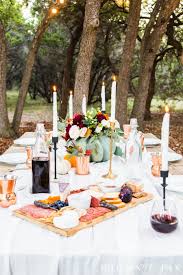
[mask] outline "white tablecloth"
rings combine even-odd
[[[20,219],[12,216],[12,209],[4,209],[0,208],[0,275],[96,275],[100,274],[111,275],[140,275],[144,274],[153,275],[157,274],[170,275],[183,275],[183,241],[181,213],[183,209],[182,201],[177,202],[179,213],[179,228],[175,232],[165,235],[158,234],[151,229],[150,222],[150,214],[153,202],[152,201],[136,207],[115,217],[105,221],[90,228],[82,230],[75,235],[69,238],[63,237]],[[92,165],[90,176],[76,177],[72,171],[69,178],[72,182],[71,185],[73,189],[100,181],[100,174],[104,174],[107,171],[108,163],[102,164],[98,164]],[[27,171],[16,171],[19,177],[16,189],[20,189],[24,185],[28,186],[26,188],[17,192],[18,202],[18,206],[34,201],[27,188],[31,183],[31,173]],[[119,160],[115,159],[113,163],[114,170],[119,175],[118,179],[122,181],[131,174],[126,168]],[[141,180],[144,184],[145,190],[153,193],[156,198],[159,195],[151,182],[144,173]]]

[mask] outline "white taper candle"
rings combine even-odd
[[[87,110],[86,103],[86,97],[87,96],[83,95],[82,106],[82,112],[85,116],[86,114],[86,108]]]
[[[163,118],[163,120],[161,132],[161,143],[162,161],[162,171],[168,171],[168,156],[169,140],[169,136],[170,118],[169,109],[167,105],[165,109],[166,112]]]
[[[69,119],[73,119],[73,95],[72,91],[70,91],[69,102]]]
[[[103,81],[102,85],[101,94],[102,107],[102,111],[104,111],[104,113],[106,109],[105,98],[105,84]]]
[[[53,90],[53,137],[58,137],[58,130],[57,121],[58,117],[57,110],[57,86],[55,85],[54,84],[52,88]]]
[[[116,78],[114,75],[113,79],[111,91],[111,121],[115,122],[113,121],[115,121],[115,117],[116,101],[116,89],[117,87]]]

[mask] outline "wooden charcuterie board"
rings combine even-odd
[[[68,237],[72,236],[81,230],[95,225],[98,223],[105,221],[105,220],[113,217],[138,205],[149,201],[153,199],[153,195],[149,193],[144,197],[138,199],[134,198],[133,198],[131,202],[125,205],[125,207],[117,209],[117,210],[106,213],[102,216],[96,218],[89,222],[80,222],[79,225],[73,228],[69,229],[61,229],[57,228],[51,223],[45,222],[42,220],[36,219],[22,213],[18,210],[13,211],[13,214],[18,217],[22,219],[38,225],[48,230],[63,236]]]

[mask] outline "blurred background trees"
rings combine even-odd
[[[181,99],[183,95],[183,81],[182,77],[183,67],[183,47],[182,43],[183,31],[183,4],[176,0],[167,1],[157,0],[147,0],[137,1],[141,4],[140,19],[131,17],[130,9],[136,1],[120,0],[96,0],[95,7],[86,6],[86,0],[68,0],[63,4],[57,1],[39,1],[1,0],[0,8],[0,106],[2,113],[0,120],[0,135],[12,135],[8,119],[6,103],[6,90],[16,90],[19,95],[13,122],[13,128],[17,132],[20,124],[27,92],[35,102],[38,97],[44,98],[48,105],[52,102],[51,84],[57,83],[59,91],[59,101],[60,117],[65,118],[67,111],[67,106],[69,91],[75,89],[75,97],[77,101],[77,110],[79,110],[83,93],[87,94],[88,104],[100,105],[101,82],[105,79],[106,87],[106,98],[110,101],[110,94],[111,78],[114,73],[118,76],[118,96],[117,115],[121,124],[127,121],[132,108],[132,114],[138,117],[142,125],[144,119],[151,119],[150,109],[153,97],[162,98],[165,102],[171,98]],[[84,33],[90,22],[86,22],[85,13],[96,14],[96,8],[100,9],[97,24],[94,28],[93,44],[88,51],[92,56],[83,58],[91,33],[85,37],[86,44],[80,43],[83,39]],[[134,19],[138,24],[137,35],[134,33],[134,46],[130,50],[126,41],[131,39],[132,33],[135,29]],[[84,69],[87,64],[89,70],[86,78]],[[55,15],[51,12],[54,6],[57,10]],[[30,52],[33,47],[32,54],[30,59]],[[85,28],[82,27],[85,19]],[[41,27],[41,35],[38,34]],[[148,31],[151,36],[147,37]],[[154,40],[158,42],[155,46]],[[78,69],[79,65],[82,70]]]

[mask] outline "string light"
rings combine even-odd
[[[51,9],[51,13],[55,15],[56,13],[57,15],[58,9],[54,7]]]
[[[52,0],[52,3],[55,4],[64,4],[65,0]]]
[[[65,2],[65,0],[52,0],[53,5],[54,4],[51,8],[50,11],[52,15],[56,15],[59,11],[59,5],[63,5]]]

